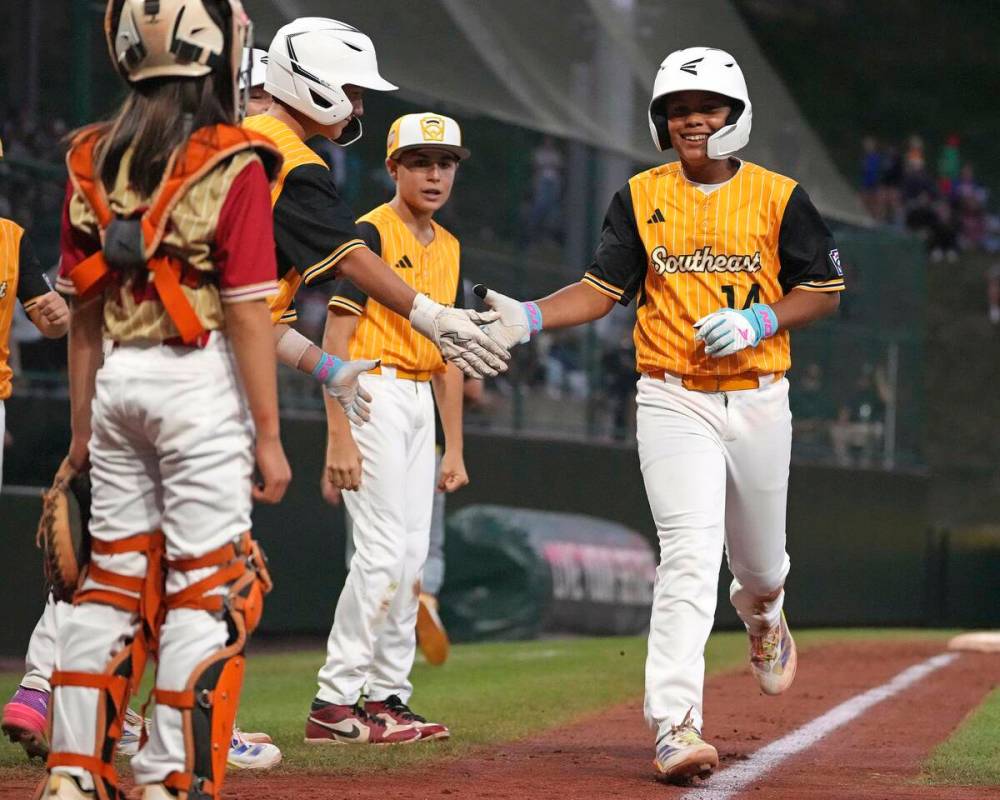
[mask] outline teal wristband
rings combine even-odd
[[[310,374],[318,381],[325,384],[337,373],[344,362],[339,358],[324,352]]]

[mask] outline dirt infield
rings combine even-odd
[[[941,651],[939,644],[865,643],[818,647],[802,652],[797,682],[787,694],[773,699],[759,694],[747,669],[710,680],[706,690],[706,737],[718,747],[722,763],[715,779],[696,785],[699,789],[665,786],[652,778],[652,736],[643,723],[640,702],[618,707],[563,728],[459,758],[449,759],[411,771],[346,776],[284,773],[230,775],[224,794],[228,800],[300,800],[373,800],[401,794],[412,800],[468,799],[515,800],[556,797],[571,800],[614,798],[680,800],[695,793],[700,800],[739,798],[743,800],[854,800],[896,799],[975,800],[1000,797],[1000,787],[933,787],[915,783],[921,762],[1000,681],[1000,657],[967,653],[883,702],[734,794],[724,791],[722,777],[727,767],[753,762],[755,752],[847,700],[885,683],[901,672]],[[28,796],[29,781],[0,787],[0,798]]]

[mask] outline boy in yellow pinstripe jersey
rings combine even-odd
[[[646,669],[645,718],[657,731],[655,765],[661,777],[672,782],[709,774],[718,764],[717,750],[701,738],[704,647],[713,623],[720,561],[724,550],[734,577],[729,597],[748,631],[751,670],[762,692],[778,695],[792,685],[797,663],[795,644],[783,613],[784,584],[791,564],[785,549],[785,520],[791,439],[786,371],[791,365],[789,331],[835,312],[845,283],[838,250],[831,234],[803,188],[792,179],[734,157],[749,141],[753,111],[743,74],[731,54],[709,47],[692,47],[669,54],[658,70],[648,111],[652,137],[659,150],[675,149],[680,159],[636,175],[611,200],[594,260],[581,281],[535,303],[520,303],[478,287],[489,306],[502,312],[502,320],[489,327],[507,330],[506,345],[526,341],[537,330],[578,324],[606,315],[615,304],[637,300],[637,435],[640,464],[661,551],[652,611]]]
[[[31,320],[46,338],[59,338],[67,332],[69,313],[67,304],[54,290],[36,258],[23,229],[11,220],[0,218],[0,487],[2,487],[3,447],[5,432],[5,419],[4,400],[11,396],[13,371],[8,364],[10,332],[16,303],[20,302]],[[4,156],[0,143],[0,159]]]
[[[396,740],[448,738],[448,728],[416,716],[407,705],[413,689],[408,677],[413,663],[420,577],[427,555],[435,479],[433,402],[437,401],[445,436],[445,451],[437,484],[439,491],[454,491],[468,482],[462,454],[462,372],[444,362],[434,345],[416,333],[397,315],[347,282],[340,282],[332,295],[324,346],[344,358],[381,359],[381,367],[360,379],[378,408],[369,423],[352,431],[340,408],[327,404],[330,433],[327,462],[331,480],[346,492],[343,499],[352,519],[355,550],[329,638],[327,660],[319,675],[319,690],[305,735],[312,741],[357,742],[351,733],[358,719],[354,706],[368,687],[364,713],[383,719]],[[408,114],[394,121],[388,135],[386,167],[398,186],[393,199],[360,218],[357,233],[408,285],[445,305],[464,307],[458,240],[433,220],[434,213],[448,201],[459,161],[468,156],[456,121],[436,113]]]

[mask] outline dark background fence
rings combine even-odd
[[[930,480],[915,473],[799,465],[792,468],[787,529],[793,568],[788,583],[788,612],[799,625],[920,625],[981,626],[996,623],[995,598],[983,589],[1000,571],[1000,542],[987,531],[951,532],[933,527],[929,516]],[[655,535],[633,446],[555,441],[523,436],[475,434],[467,436],[467,463],[473,483],[449,500],[449,512],[470,504],[487,503],[586,514],[619,522],[652,539]],[[324,505],[317,490],[323,454],[323,423],[317,420],[284,420],[282,435],[296,475],[285,499],[278,507],[259,507],[255,513],[255,531],[268,552],[277,587],[270,597],[262,628],[264,634],[325,634],[345,575],[342,510]],[[0,594],[7,621],[0,633],[0,655],[19,656],[44,599],[39,554],[34,548],[34,533],[40,507],[37,489],[25,490],[6,485],[0,503],[5,559],[20,566],[6,571]],[[67,415],[64,401],[13,402],[21,431],[43,431],[29,457],[13,459],[18,483],[43,484],[52,473],[65,448]],[[735,626],[738,622],[727,601],[728,579],[723,569],[717,618],[722,626]]]

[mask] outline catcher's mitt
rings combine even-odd
[[[37,531],[36,543],[43,552],[43,563],[45,576],[55,598],[61,601],[71,601],[78,584],[82,569],[89,562],[90,554],[89,520],[90,516],[91,490],[88,473],[77,473],[70,464],[68,458],[63,460],[56,474],[51,488],[42,494],[43,508]]]

